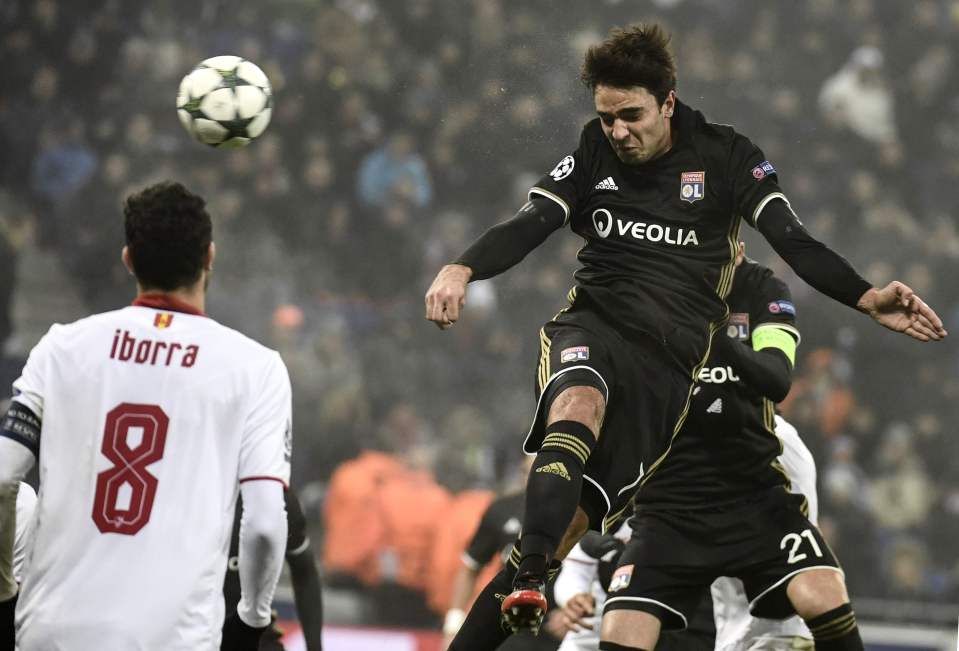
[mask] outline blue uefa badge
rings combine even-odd
[[[796,314],[795,306],[792,302],[784,300],[769,302],[768,308],[771,313],[776,314],[782,313],[792,315]]]
[[[770,175],[776,174],[776,171],[772,164],[768,161],[763,161],[751,170],[751,173],[755,180],[759,181]]]

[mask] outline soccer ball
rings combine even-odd
[[[253,63],[237,56],[224,55],[206,59],[184,77],[180,84],[176,103],[179,118],[185,129],[200,142],[215,147],[242,147],[263,133],[271,118],[273,102],[272,90],[268,79],[263,71]]]

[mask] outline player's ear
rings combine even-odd
[[[214,261],[216,253],[215,243],[211,241],[208,247],[207,253],[204,262],[204,269],[207,271],[212,271]]]
[[[135,275],[133,264],[130,255],[128,246],[124,246],[121,252],[121,260],[128,271],[131,275]]]
[[[670,117],[673,115],[675,108],[676,96],[674,90],[670,90],[666,97],[662,107],[664,117]]]

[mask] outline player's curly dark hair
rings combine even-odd
[[[191,285],[199,279],[212,237],[212,224],[203,199],[187,190],[181,183],[166,181],[148,187],[127,197],[123,205],[126,240],[135,275],[141,286],[148,289],[168,291]]]
[[[647,89],[657,100],[662,105],[670,91],[676,88],[676,67],[670,47],[670,35],[657,24],[640,24],[626,28],[613,28],[605,41],[589,48],[586,53],[580,79],[591,90],[595,90],[596,86],[603,85],[618,88],[642,87]]]

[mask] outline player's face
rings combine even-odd
[[[655,97],[644,87],[621,88],[599,85],[594,89],[594,103],[606,136],[620,160],[628,164],[638,164],[647,162],[668,151],[671,144],[670,120],[675,104],[675,96],[672,90],[663,105],[659,105]]]

